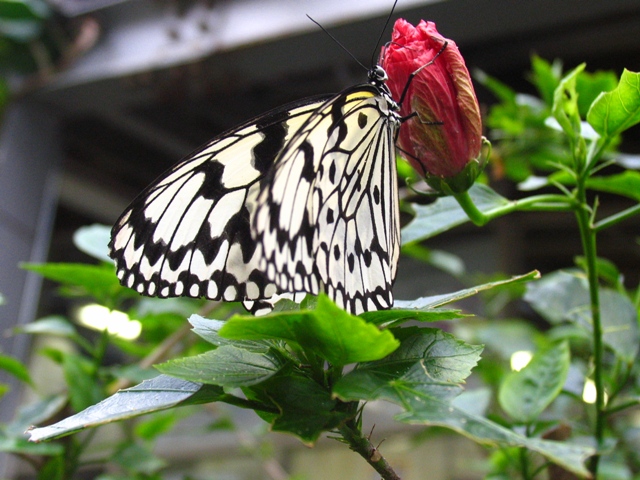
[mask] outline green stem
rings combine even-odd
[[[594,381],[596,389],[596,400],[595,404],[596,410],[595,438],[598,449],[603,448],[605,419],[606,417],[603,366],[603,336],[600,307],[597,265],[596,231],[591,225],[591,211],[588,206],[586,197],[585,178],[581,176],[578,180],[576,195],[580,208],[576,209],[576,216],[580,232],[584,255],[586,262],[590,299],[590,308],[592,319],[594,367]],[[590,470],[596,478],[599,461],[598,452],[592,459],[590,465]]]
[[[522,447],[519,452],[520,460],[522,475],[523,480],[530,480],[531,478],[529,475],[529,465],[528,452],[526,448]]]
[[[611,216],[601,220],[593,225],[593,229],[597,232],[612,226],[636,215],[640,214],[640,204],[636,205],[626,209]]]
[[[354,420],[349,420],[338,428],[339,433],[348,444],[350,448],[364,458],[381,476],[383,480],[401,480],[387,461],[373,445],[357,426]]]
[[[607,409],[606,414],[609,415],[614,414],[627,409],[630,408],[640,405],[640,399],[633,399],[615,406]]]
[[[498,207],[483,212],[475,205],[468,191],[461,193],[455,194],[455,198],[461,207],[473,223],[478,226],[482,226],[494,219],[515,211],[571,211],[573,208],[573,199],[564,195],[554,194],[537,195],[518,200],[513,200]]]

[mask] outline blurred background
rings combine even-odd
[[[0,310],[1,332],[46,314],[66,311],[67,306],[51,286],[18,267],[19,262],[90,261],[72,245],[71,237],[77,228],[95,223],[112,224],[133,197],[170,165],[218,133],[274,107],[314,94],[337,92],[345,87],[366,81],[366,72],[307,17],[307,13],[321,24],[366,66],[378,55],[373,50],[392,4],[391,0],[213,0],[203,1],[135,0],[61,0],[16,2],[1,0],[0,53],[3,82],[0,94],[5,102],[0,137],[0,289],[6,304]],[[563,59],[566,70],[586,60],[589,69],[640,70],[640,3],[636,0],[529,0],[523,3],[506,0],[399,0],[393,19],[402,17],[415,24],[421,19],[435,21],[441,34],[456,41],[471,71],[480,69],[522,92],[533,90],[525,76],[533,52],[548,60]],[[549,269],[569,264],[578,247],[573,230],[564,233],[564,220],[540,222],[532,215],[509,220],[509,228],[499,221],[484,229],[462,228],[434,240],[429,246],[441,247],[460,255],[472,271]],[[162,453],[197,470],[217,469],[220,479],[261,478],[239,457],[222,456],[238,442],[221,436],[204,444],[184,436],[159,443]],[[465,479],[456,462],[470,460],[476,447],[456,437],[431,445],[431,455],[442,458],[442,465],[429,465],[431,479]],[[413,263],[400,268],[395,296],[403,299],[447,291],[448,283],[436,272],[428,289],[415,290]],[[603,235],[601,248],[637,277],[638,256],[629,259],[616,248],[618,235],[633,235],[613,228]],[[275,448],[289,452],[287,464],[305,470],[310,457],[325,446],[309,452],[294,440],[280,435]],[[1,336],[1,353],[26,360],[30,350],[28,336]],[[0,420],[10,419],[20,401],[20,388],[1,399]],[[347,456],[345,464],[326,447],[324,466],[337,465],[340,472],[354,460],[350,452],[334,453]],[[0,458],[0,478],[16,478],[15,463]],[[624,151],[640,153],[640,140],[627,136]],[[484,106],[495,100],[480,87],[477,95]],[[348,474],[340,478],[374,478],[362,461],[364,474]],[[422,459],[407,450],[403,461],[419,465]],[[403,452],[402,438],[386,447]],[[449,441],[456,443],[457,455],[451,456]],[[320,478],[337,478],[326,471]],[[557,241],[566,235],[570,242]]]

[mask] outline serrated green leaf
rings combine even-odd
[[[612,138],[634,125],[640,122],[640,74],[625,69],[622,74],[618,85],[613,91],[601,93],[592,104],[587,115],[587,120],[598,133],[604,137]]]
[[[406,407],[409,397],[416,392],[436,398],[451,399],[461,392],[459,384],[468,376],[480,357],[482,347],[469,345],[438,329],[410,327],[401,329],[395,329],[394,333],[401,341],[400,347],[389,356],[381,360],[359,364],[357,368],[344,376],[335,384],[333,394],[346,401],[383,399]]]
[[[258,318],[250,316],[234,316],[219,330],[220,336],[235,340],[270,340],[277,339],[293,342],[305,349],[314,352],[335,366],[383,358],[398,347],[399,342],[387,331],[381,331],[375,326],[358,317],[352,315],[339,308],[324,295],[319,295],[316,309],[267,315]]]
[[[538,313],[550,322],[555,324],[565,321],[570,321],[580,326],[591,334],[592,324],[589,293],[586,278],[577,272],[559,271],[544,276],[542,280],[527,285],[527,292],[524,297]],[[622,359],[627,362],[633,362],[639,350],[637,311],[629,299],[616,291],[606,288],[600,288],[600,309],[604,343],[608,346]]]
[[[347,412],[336,410],[337,401],[332,397],[330,392],[309,378],[294,372],[283,375],[278,375],[258,385],[243,389],[249,398],[256,399],[268,404],[274,404],[281,413],[263,416],[271,425],[272,430],[294,434],[307,444],[312,445],[323,432],[334,429],[341,423],[355,415],[355,411]]]
[[[519,371],[510,373],[504,380],[500,388],[498,398],[501,406],[510,417],[517,422],[526,424],[536,420],[543,411],[557,396],[561,391],[566,380],[570,364],[570,354],[568,342],[561,342],[536,353],[526,367]]]
[[[153,379],[147,380],[136,386],[119,392],[77,414],[47,427],[35,428],[30,431],[30,441],[38,442],[64,436],[88,428],[182,405],[215,402],[225,395],[221,387],[200,384],[178,379],[164,375],[160,375]]]
[[[512,446],[523,447],[539,453],[560,466],[583,477],[587,477],[589,473],[584,465],[584,461],[595,453],[595,450],[589,447],[571,444],[567,442],[557,442],[525,437],[483,417],[469,413],[449,403],[436,398],[415,396],[409,406],[408,411],[396,415],[396,420],[415,425],[439,426],[451,429],[481,444],[496,447],[505,447]]]
[[[469,221],[468,216],[453,197],[442,197],[432,204],[426,205],[411,205],[416,214],[412,220],[402,231],[402,243],[406,244],[416,241],[425,240]],[[481,212],[485,213],[495,208],[505,206],[509,201],[487,186],[475,183],[468,192],[474,204]]]
[[[248,351],[229,345],[225,345],[216,349],[199,355],[172,360],[155,366],[161,373],[194,382],[231,387],[239,387],[253,385],[269,378],[279,371],[284,365],[283,359],[274,352],[258,353]]]
[[[0,354],[0,370],[3,370],[19,380],[28,384],[33,385],[33,383],[27,367],[23,363],[16,359],[12,357],[7,356]]]

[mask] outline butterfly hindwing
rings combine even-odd
[[[258,268],[261,249],[251,233],[251,221],[262,179],[271,170],[275,160],[306,120],[324,103],[324,99],[314,98],[272,111],[217,137],[163,174],[134,200],[116,223],[112,231],[111,252],[121,282],[142,294],[162,297],[175,296],[205,297],[215,300],[234,300],[267,298],[276,293],[276,287]]]
[[[274,167],[264,179],[265,186],[259,194],[253,228],[264,253],[259,268],[283,291],[304,291],[315,294],[323,290],[340,306],[353,313],[390,307],[393,303],[391,290],[399,254],[400,236],[394,138],[398,123],[397,117],[390,113],[387,99],[375,85],[361,85],[347,90],[330,100],[308,118],[278,158]]]

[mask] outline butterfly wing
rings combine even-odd
[[[253,228],[264,253],[259,267],[280,290],[292,292],[305,291],[316,295],[322,289],[340,306],[353,313],[390,307],[393,303],[391,289],[395,276],[400,247],[400,231],[394,139],[399,120],[389,110],[388,102],[374,85],[361,85],[348,90],[328,101],[307,119],[276,161],[276,165],[265,177],[265,187],[258,196]]]
[[[136,198],[118,220],[112,230],[110,253],[116,264],[117,274],[122,283],[144,295],[164,297],[175,296],[206,297],[213,300],[235,300],[269,298],[278,290],[257,266],[262,253],[251,232],[251,222],[261,181],[272,168],[275,160],[299,129],[327,98],[316,97],[271,111],[215,138],[164,173]]]

